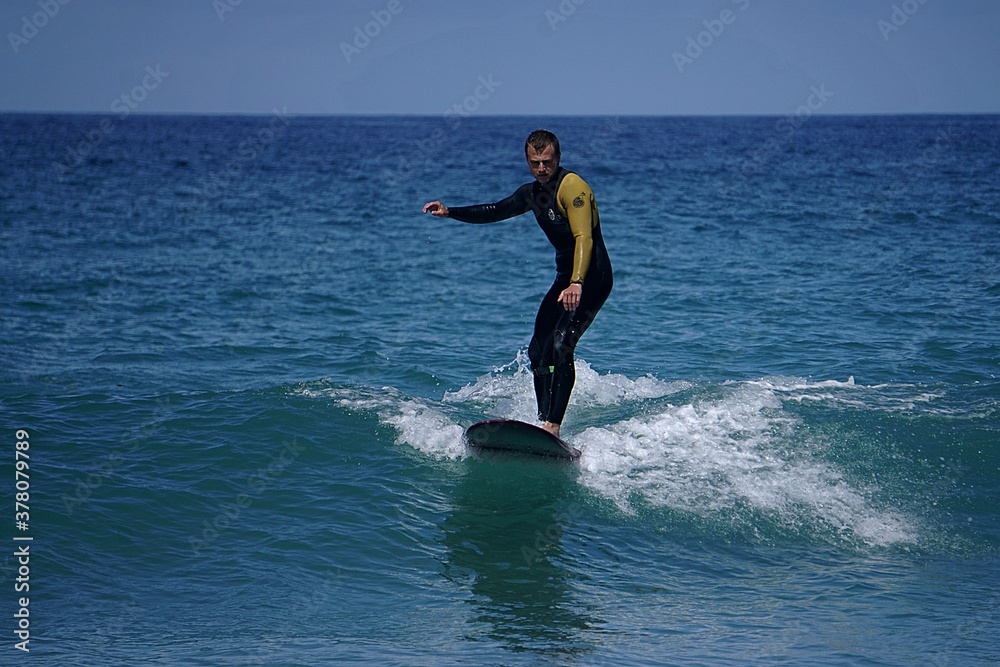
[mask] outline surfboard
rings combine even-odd
[[[581,452],[558,437],[537,426],[516,420],[493,419],[472,424],[464,434],[470,447],[483,450],[491,450],[575,460],[580,457]]]

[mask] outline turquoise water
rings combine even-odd
[[[996,117],[645,118],[305,118],[282,113],[268,117],[0,116],[3,325],[0,329],[0,417],[7,445],[0,472],[6,507],[0,663],[65,665],[539,665],[986,665],[1000,661],[1000,381],[1000,123]],[[578,383],[562,432],[584,453],[578,464],[471,455],[462,442],[463,427],[486,417],[533,418],[526,353],[535,307],[552,280],[553,254],[530,216],[484,227],[420,215],[429,198],[456,205],[500,199],[530,177],[520,155],[523,137],[543,125],[563,139],[563,165],[580,172],[594,188],[616,274],[616,290],[577,349]],[[25,531],[15,525],[16,442],[27,434],[31,517]],[[30,656],[17,649],[19,597],[30,595]],[[15,592],[19,547],[30,543],[30,592]]]

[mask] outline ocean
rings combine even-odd
[[[0,115],[0,239],[3,316],[0,331],[0,491],[4,500],[0,664],[44,665],[988,665],[1000,658],[1000,116],[627,117],[308,117],[277,109],[261,116]],[[462,441],[463,428],[483,418],[534,418],[526,351],[536,308],[554,275],[553,251],[530,215],[491,225],[469,225],[420,214],[426,200],[462,205],[500,200],[531,178],[521,152],[525,136],[540,126],[560,135],[564,166],[581,174],[595,191],[617,284],[577,351],[578,380],[562,434],[584,453],[578,463],[472,454]]]

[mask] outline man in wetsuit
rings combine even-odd
[[[575,381],[574,350],[579,339],[589,326],[611,291],[613,283],[612,267],[602,236],[597,206],[592,190],[582,178],[560,166],[560,149],[557,137],[546,130],[537,130],[527,137],[524,153],[535,181],[521,186],[509,197],[495,203],[451,208],[436,200],[424,205],[422,212],[470,223],[493,223],[532,211],[539,225],[555,249],[556,279],[540,304],[528,352],[533,375],[539,417],[545,429],[558,436]]]

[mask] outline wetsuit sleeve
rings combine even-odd
[[[529,208],[528,199],[525,195],[525,189],[530,188],[530,184],[520,188],[508,197],[495,203],[458,207],[449,207],[448,217],[467,223],[480,224],[496,222],[517,216],[527,212]]]
[[[588,184],[576,174],[570,173],[563,179],[557,194],[557,201],[565,216],[575,240],[573,267],[570,282],[583,282],[589,268],[593,249],[593,230],[596,214],[596,205],[593,194]]]

